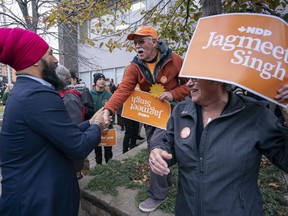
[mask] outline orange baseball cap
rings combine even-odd
[[[156,39],[158,40],[157,32],[153,27],[149,26],[143,26],[139,28],[138,28],[135,33],[132,33],[127,36],[127,40],[134,40],[135,35],[144,36],[151,36]]]

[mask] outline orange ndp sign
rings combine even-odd
[[[281,104],[274,99],[278,89],[288,82],[287,68],[288,58],[287,40],[288,36],[288,30],[286,22],[276,17],[267,15],[255,14],[241,14],[230,14],[220,15],[202,18],[199,21],[185,57],[184,63],[180,73],[181,77],[191,77],[225,82],[237,85],[245,89],[277,104],[286,107],[288,106],[288,101],[281,102]]]
[[[134,90],[134,91],[130,96],[125,102],[123,105],[122,116],[123,117],[144,123],[145,124],[151,125],[159,128],[166,129],[166,125],[168,120],[170,116],[171,109],[170,104],[166,101],[161,101],[157,98],[155,98],[148,93],[136,90]]]
[[[117,137],[116,133],[116,129],[109,129],[107,133],[108,134],[101,135],[101,141],[99,145],[100,146],[113,146],[117,144],[117,140],[116,137]]]

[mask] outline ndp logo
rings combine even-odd
[[[266,36],[264,37],[269,36],[273,35],[272,34],[272,31],[265,29],[257,27],[253,27],[249,26],[247,27],[241,26],[243,27],[238,28],[238,31],[242,33],[245,32],[250,34],[261,35]]]

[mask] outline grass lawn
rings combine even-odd
[[[3,115],[5,106],[1,105],[0,106],[0,116]]]
[[[5,105],[4,107],[1,103],[0,105],[0,119],[4,118],[3,117],[4,111]],[[1,131],[2,121],[1,119],[0,126],[0,133]]]
[[[138,189],[138,194],[136,198],[137,204],[147,198],[146,192],[149,184],[149,166],[147,160],[148,156],[147,153],[147,149],[144,149],[134,157],[120,161],[112,160],[106,165],[93,167],[89,172],[89,175],[95,176],[88,184],[86,189],[95,190],[100,190],[105,193],[115,196],[118,195],[117,187],[122,186],[133,189]],[[288,207],[287,202],[284,197],[287,193],[287,188],[284,182],[283,175],[281,171],[273,165],[265,158],[262,158],[259,180],[260,189],[262,193],[263,197],[265,216],[284,216],[288,215]],[[176,187],[177,183],[177,166],[173,166],[172,171],[174,180],[174,184],[171,188],[170,186],[168,199],[159,207],[162,211],[169,213],[174,213],[175,199],[177,189]]]

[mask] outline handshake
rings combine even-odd
[[[103,134],[107,133],[108,129],[109,126],[112,120],[112,116],[110,116],[110,114],[109,110],[102,108],[101,109],[97,111],[89,121],[90,123],[90,125],[95,124],[96,124],[100,127],[101,131]]]

